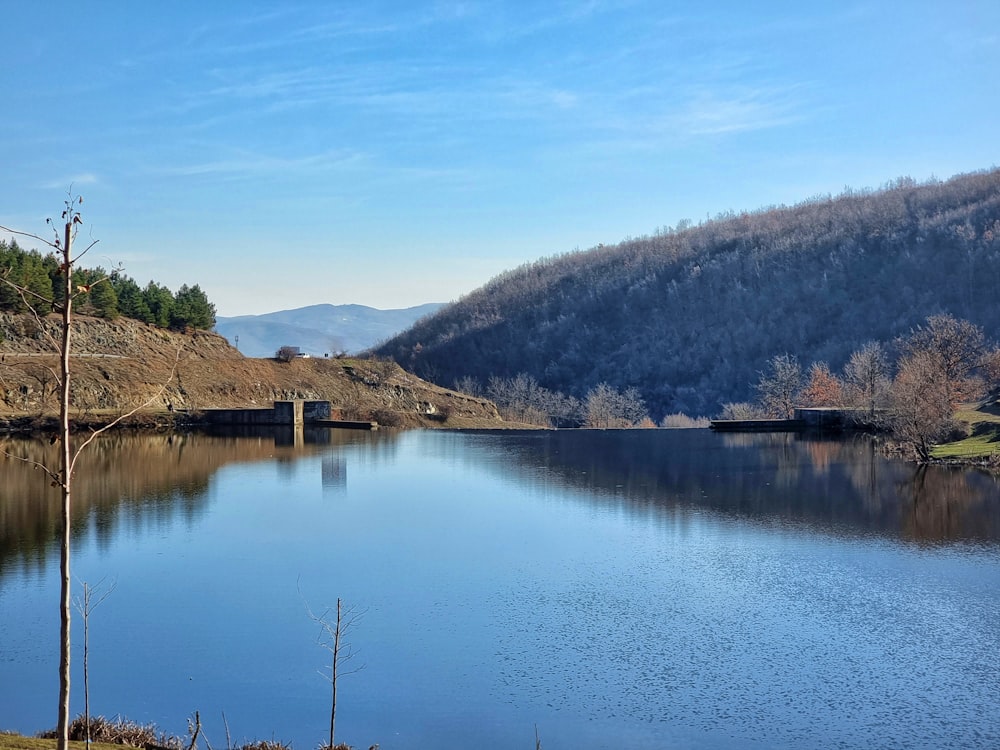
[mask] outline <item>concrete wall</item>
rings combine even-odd
[[[323,420],[329,420],[331,413],[331,403],[327,401],[275,401],[273,408],[235,409],[210,409],[204,411],[205,420],[212,424],[247,425],[277,425],[300,426],[306,423]]]
[[[331,417],[331,401],[305,401],[303,404],[303,417],[305,422],[321,420],[329,420]]]
[[[275,401],[273,410],[274,416],[274,423],[284,425],[299,425],[303,424],[303,402],[296,400],[294,401]]]
[[[274,423],[274,409],[261,408],[259,409],[212,409],[204,411],[204,417],[210,424],[243,425],[270,425]]]

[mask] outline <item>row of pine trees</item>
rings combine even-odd
[[[108,319],[123,316],[161,327],[177,330],[194,329],[211,329],[216,323],[215,307],[198,285],[182,285],[176,293],[152,280],[143,288],[125,274],[97,267],[92,269],[74,269],[73,285],[80,292],[73,302],[78,312]],[[10,281],[26,290],[24,297],[9,285],[0,285],[0,311],[27,312],[29,305],[42,315],[52,312],[53,303],[57,305],[62,302],[62,289],[56,281],[59,273],[59,262],[53,254],[43,255],[35,250],[25,250],[15,242],[0,241],[0,265]]]

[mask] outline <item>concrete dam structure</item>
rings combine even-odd
[[[377,429],[378,424],[374,422],[335,420],[331,418],[332,412],[331,402],[320,400],[289,400],[274,402],[272,408],[207,409],[203,411],[204,421],[211,425],[270,426],[303,426],[330,427],[356,429]]]

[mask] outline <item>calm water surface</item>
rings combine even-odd
[[[355,654],[339,684],[337,738],[362,748],[377,742],[383,748],[533,748],[536,725],[544,748],[1000,748],[1000,484],[979,472],[915,468],[879,458],[869,443],[808,440],[789,435],[723,435],[694,431],[490,433],[319,433],[302,440],[279,437],[115,436],[88,454],[79,482],[73,571],[79,580],[115,582],[114,592],[91,616],[91,700],[94,713],[120,714],[181,734],[196,709],[213,747],[225,747],[224,714],[235,741],[276,738],[307,750],[324,740],[329,716],[328,657],[306,607],[320,613],[340,598],[359,615],[346,637]],[[41,488],[38,474],[7,460],[0,492],[0,727],[33,732],[56,723],[58,548],[53,544],[58,502]],[[82,622],[75,618],[74,713],[82,710]],[[49,446],[15,442],[7,447],[43,459]]]

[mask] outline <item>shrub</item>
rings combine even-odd
[[[708,428],[710,421],[704,417],[693,418],[685,414],[678,412],[678,413],[666,415],[661,422],[661,427],[666,428]]]
[[[721,413],[720,418],[726,420],[759,419],[765,416],[762,410],[754,404],[746,402],[730,402],[724,404]]]
[[[382,426],[391,427],[399,427],[402,423],[402,419],[398,412],[388,409],[377,409],[372,412],[372,419]]]

